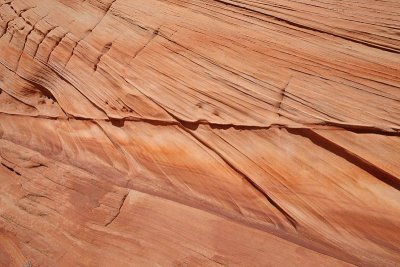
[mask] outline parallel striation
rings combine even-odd
[[[128,266],[264,266],[268,265],[341,266],[396,266],[400,260],[400,138],[400,4],[396,1],[344,1],[146,0],[72,0],[0,0],[0,266]]]

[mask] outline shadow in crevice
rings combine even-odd
[[[112,125],[120,128],[124,126],[125,122],[125,120],[124,119],[120,119],[110,118],[110,123],[111,121]]]
[[[383,169],[377,166],[363,158],[349,151],[343,147],[311,130],[312,129],[288,129],[289,133],[297,135],[302,136],[309,139],[314,144],[323,148],[357,166],[388,185],[400,191],[400,179]]]

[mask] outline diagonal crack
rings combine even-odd
[[[110,4],[105,11],[104,15],[99,19],[99,20],[88,33],[83,39],[85,39],[87,36],[88,35],[100,24],[107,15],[109,12],[112,6],[117,0],[113,0]]]
[[[112,46],[112,42],[108,43],[103,47],[103,48],[100,55],[97,59],[96,63],[94,65],[94,71],[97,71],[98,65],[101,61],[102,57],[110,50]]]
[[[170,112],[159,103],[142,92],[137,87],[137,90],[146,96],[166,112],[178,122],[178,127],[179,127],[186,132],[217,155],[232,169],[251,184],[254,188],[266,198],[270,204],[274,206],[288,221],[292,225],[294,229],[297,229],[298,225],[297,221],[287,212],[264,191],[262,187],[249,177],[240,170],[220,153],[206,142],[193,133],[184,121],[180,120],[180,119]]]
[[[281,93],[281,97],[277,106],[277,111],[275,112],[279,115],[277,116],[281,116],[280,112],[281,110],[282,103],[284,99],[286,92],[287,89],[293,77],[294,76],[291,76],[285,86],[282,90]]]
[[[345,148],[334,142],[324,137],[311,129],[288,129],[289,133],[302,136],[309,139],[310,141],[319,146],[346,160],[351,163],[362,169],[383,182],[392,187],[400,191],[400,179],[375,165],[367,160],[353,153]]]
[[[147,42],[139,49],[138,49],[132,57],[129,63],[129,64],[147,47],[154,39],[155,38],[159,35],[159,28],[155,30],[154,29],[153,33]]]
[[[104,225],[106,227],[112,223],[119,215],[124,204],[126,199],[128,196],[130,191],[128,191],[123,197],[121,200],[118,210],[114,216]]]
[[[3,163],[0,164],[5,167],[12,172],[13,172],[19,176],[21,176],[21,174],[15,170],[15,169]]]
[[[70,32],[66,32],[62,37],[58,37],[58,38],[54,46],[51,50],[46,60],[47,62],[49,61],[51,56],[52,56],[52,54],[54,51],[63,40],[68,34]]]
[[[35,51],[33,55],[33,57],[34,59],[37,55],[37,53],[41,44],[42,44],[48,35],[49,34],[54,30],[60,26],[55,26],[51,28],[44,34],[44,35],[42,40],[41,40],[37,46]]]
[[[273,199],[260,185],[247,175],[236,167],[230,160],[226,159],[223,155],[204,140],[200,138],[195,134],[191,131],[184,127],[182,128],[187,132],[203,145],[212,151],[222,159],[226,164],[243,178],[253,187],[267,199],[267,201],[279,211],[287,220],[293,227],[293,228],[297,230],[298,226],[298,222]]]

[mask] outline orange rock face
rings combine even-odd
[[[397,0],[333,1],[245,0],[0,0],[0,266],[380,266],[397,266],[400,261],[400,4]]]

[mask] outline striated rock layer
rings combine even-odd
[[[325,0],[272,1],[226,0],[0,0],[0,266],[347,266],[396,266],[400,261],[400,85],[400,3],[396,0]]]

